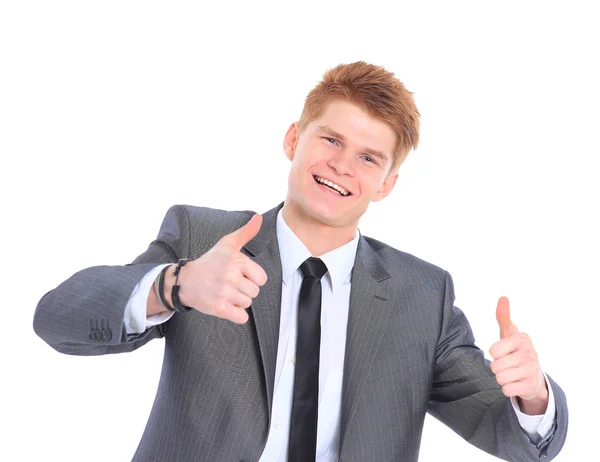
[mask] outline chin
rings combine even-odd
[[[305,212],[318,221],[328,226],[335,227],[347,227],[357,220],[355,217],[347,212],[332,210],[324,204],[306,204]]]

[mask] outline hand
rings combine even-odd
[[[225,236],[211,249],[201,257],[186,264],[181,270],[179,277],[180,290],[179,294],[182,304],[192,307],[203,313],[226,319],[236,323],[242,324],[248,321],[247,309],[259,292],[259,286],[266,284],[267,276],[263,268],[241,252],[242,247],[257,235],[262,223],[262,215],[255,214],[247,224],[230,234]]]
[[[508,297],[501,297],[498,302],[496,316],[500,329],[500,341],[496,342],[490,349],[490,353],[494,360],[491,364],[491,370],[495,374],[497,382],[502,386],[503,393],[509,397],[517,397],[521,399],[520,404],[522,411],[528,414],[541,414],[545,412],[548,401],[548,393],[544,377],[534,348],[531,339],[527,334],[519,332],[517,328],[510,318],[510,309]]]

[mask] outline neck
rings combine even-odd
[[[357,227],[357,223],[344,227],[336,227],[328,225],[319,221],[302,211],[300,207],[287,199],[282,210],[283,217],[286,223],[294,233],[308,249],[313,257],[318,257],[330,251],[340,247],[354,239]]]

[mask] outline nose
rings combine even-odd
[[[353,176],[354,174],[354,169],[352,155],[345,151],[336,153],[331,157],[330,157],[327,163],[329,167],[333,169],[338,175],[342,176],[346,175]]]

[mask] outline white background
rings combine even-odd
[[[155,341],[135,353],[101,357],[71,357],[55,352],[33,333],[32,318],[38,299],[80,268],[101,264],[126,264],[140,254],[155,237],[167,208],[175,203],[264,212],[284,200],[289,164],[282,151],[283,136],[290,123],[298,118],[306,94],[330,66],[361,59],[381,65],[394,72],[414,94],[422,117],[421,145],[402,166],[396,189],[389,198],[371,207],[360,226],[362,232],[449,270],[455,279],[457,303],[469,317],[479,345],[485,352],[498,339],[495,309],[498,296],[509,295],[515,324],[532,336],[544,368],[566,390],[570,411],[570,435],[558,461],[588,461],[596,444],[598,420],[597,350],[599,269],[598,220],[599,123],[598,16],[593,14],[593,2],[361,2],[247,2],[65,1],[5,1],[0,8],[0,124],[2,239],[1,432],[3,461],[130,461],[146,423],[158,382],[164,342]],[[428,416],[422,440],[420,461],[495,461]]]

